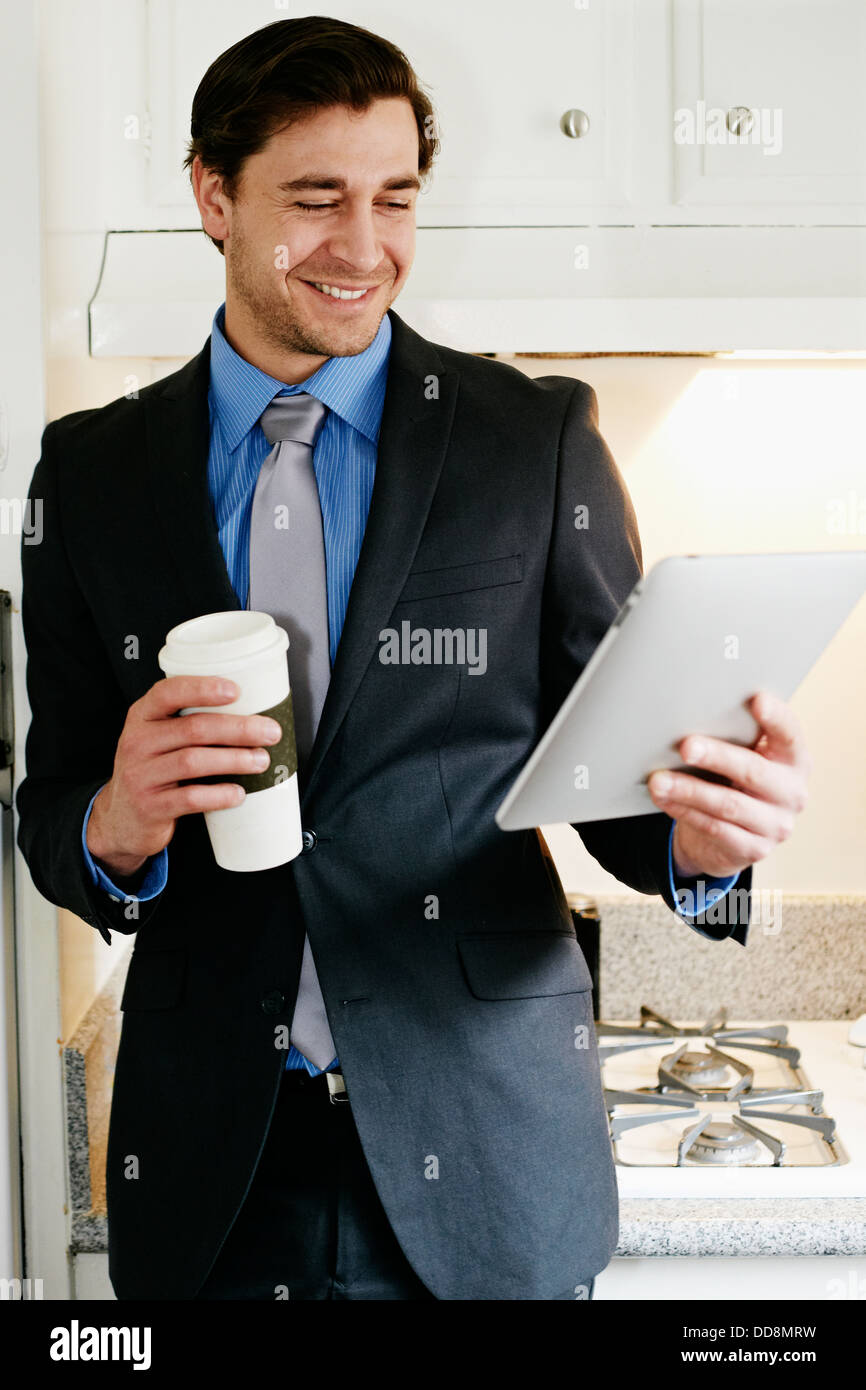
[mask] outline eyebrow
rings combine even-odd
[[[345,179],[318,173],[310,173],[296,179],[284,181],[277,185],[279,191],[288,193],[309,191],[319,189],[323,190],[346,191],[347,183]],[[420,192],[421,184],[417,174],[407,174],[395,176],[385,181],[380,187],[384,190],[396,190],[413,189]]]

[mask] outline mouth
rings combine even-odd
[[[355,307],[367,304],[373,297],[380,286],[358,287],[333,286],[324,282],[312,282],[303,280],[301,281],[319,301],[327,304],[342,312],[350,311]]]

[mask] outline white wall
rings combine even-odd
[[[0,1034],[4,1042],[0,1089],[0,1276],[43,1279],[47,1296],[61,1297],[66,1284],[65,1224],[60,1062],[56,1040],[59,1029],[56,911],[35,893],[13,838],[17,824],[11,811],[2,812],[3,909],[0,924]],[[23,506],[38,451],[45,413],[41,290],[39,144],[37,88],[38,48],[33,0],[23,0],[4,9],[0,65],[0,126],[6,133],[0,207],[3,236],[0,278],[3,330],[0,340],[0,408],[3,418],[2,499]],[[29,718],[25,682],[25,652],[20,617],[20,530],[4,527],[0,539],[0,588],[8,589],[12,598],[12,674],[15,711],[15,787],[24,771],[24,742]],[[27,1269],[21,1267],[20,1215],[23,1202],[27,1234]],[[19,1166],[22,1149],[25,1156],[23,1194],[20,1189]]]

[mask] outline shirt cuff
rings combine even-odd
[[[714,878],[706,877],[686,879],[680,879],[680,887],[676,887],[673,858],[673,838],[676,821],[673,821],[669,837],[668,856],[668,864],[671,893],[676,905],[676,912],[685,919],[689,920],[700,915],[717,900],[727,894],[740,877],[739,873],[727,878]]]
[[[167,882],[168,854],[167,847],[151,858],[150,864],[138,890],[134,894],[118,887],[93,860],[86,843],[87,826],[94,802],[102,787],[100,787],[91,799],[85,814],[82,829],[82,848],[86,864],[94,884],[105,890],[117,902],[135,899],[141,901],[150,900],[162,892]]]

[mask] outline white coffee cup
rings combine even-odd
[[[289,714],[290,688],[287,657],[288,635],[268,613],[246,610],[227,610],[197,617],[171,628],[157,658],[165,675],[217,676],[232,679],[241,690],[237,700],[215,706],[197,706],[181,709],[181,716],[200,711],[249,715],[266,713],[282,724]],[[203,812],[217,865],[232,871],[258,871],[282,865],[297,856],[302,850],[302,831],[294,739],[286,724],[283,744],[265,745],[271,754],[271,767],[261,774],[220,773],[220,782],[266,781],[267,786],[249,791],[237,806]]]

